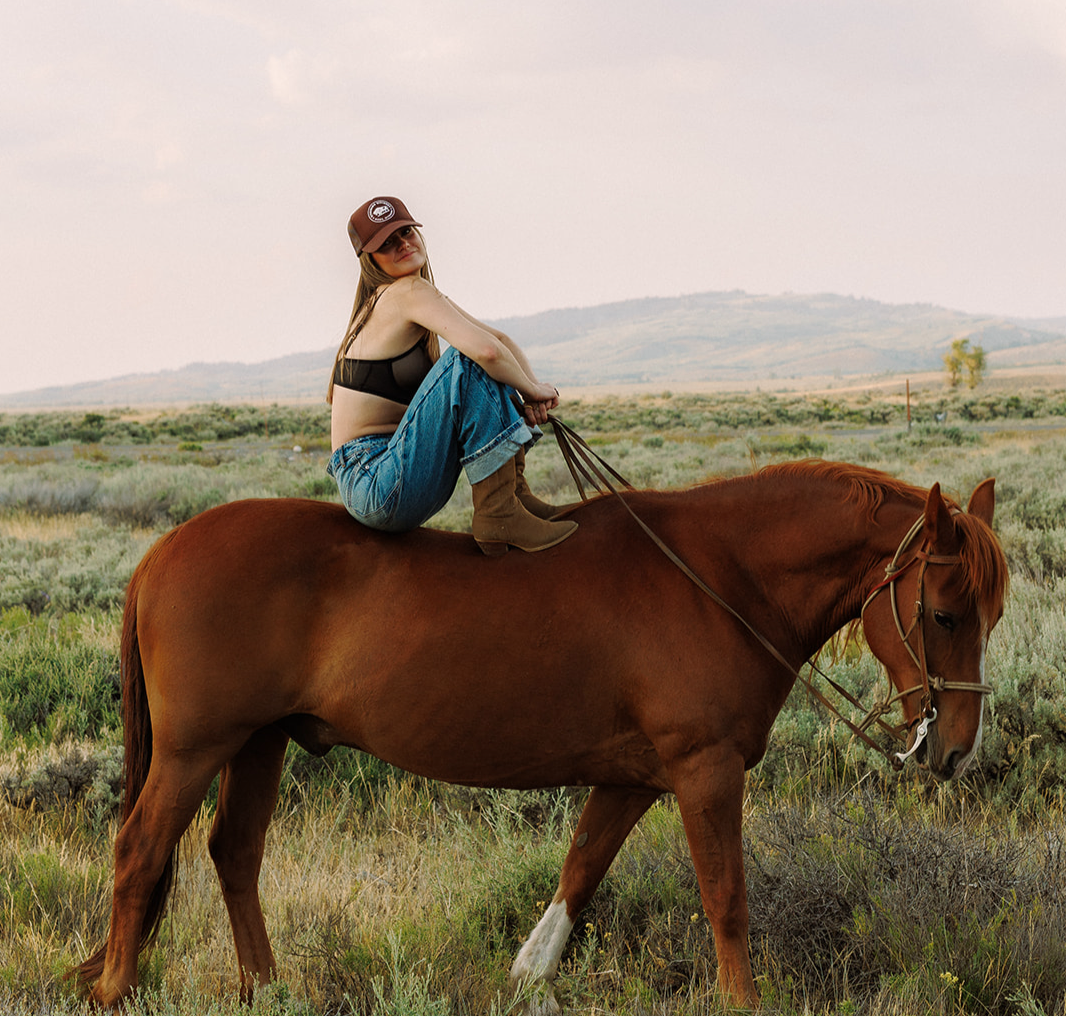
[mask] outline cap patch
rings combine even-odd
[[[384,199],[375,201],[371,204],[367,211],[367,216],[370,221],[376,223],[384,223],[394,218],[396,213],[393,205]]]

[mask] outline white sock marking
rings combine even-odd
[[[567,914],[566,902],[562,901],[551,904],[521,949],[511,969],[511,977],[517,981],[533,981],[542,980],[549,983],[554,980],[565,944],[574,926]]]

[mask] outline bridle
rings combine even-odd
[[[885,589],[889,590],[893,617],[900,639],[919,671],[921,683],[898,692],[882,703],[886,712],[897,701],[916,693],[922,693],[919,711],[913,724],[917,724],[914,741],[907,752],[894,754],[900,765],[921,746],[938,715],[933,700],[933,692],[945,690],[967,691],[985,695],[992,693],[991,685],[978,682],[949,682],[940,675],[930,673],[927,664],[925,641],[924,578],[929,565],[958,565],[962,558],[958,555],[935,555],[920,547],[909,560],[900,566],[901,557],[923,527],[925,517],[920,517],[903,538],[892,560],[885,569],[885,578],[875,585],[864,601],[860,613],[861,619],[872,601]],[[918,567],[917,590],[910,626],[904,630],[898,604],[896,584],[901,575],[917,563]],[[911,636],[916,633],[917,652],[911,643]]]
[[[875,585],[864,601],[859,618],[878,594],[887,588],[890,592],[893,615],[900,639],[919,670],[921,683],[892,695],[891,679],[887,679],[890,696],[874,704],[859,724],[850,720],[814,685],[810,678],[791,665],[767,639],[710,587],[639,517],[604,472],[608,473],[627,489],[633,490],[633,486],[592,450],[576,431],[550,414],[548,420],[583,501],[587,499],[583,481],[599,491],[615,495],[636,522],[665,556],[698,588],[745,627],[777,662],[803,683],[813,696],[867,745],[885,757],[894,769],[899,770],[924,741],[937,716],[932,693],[944,690],[972,691],[983,695],[992,693],[992,686],[983,683],[949,682],[939,675],[930,675],[926,658],[924,626],[924,576],[929,565],[957,565],[962,561],[960,555],[934,555],[921,548],[901,566],[900,559],[923,527],[924,515],[919,518],[904,537],[885,571],[885,578]],[[919,564],[917,594],[910,626],[904,630],[897,602],[896,581],[915,564]],[[909,725],[890,725],[883,718],[899,700],[918,692],[923,693],[919,713]],[[870,737],[868,730],[874,722],[893,737],[905,742],[906,730],[917,723],[914,741],[907,752],[890,753]],[[825,674],[812,660],[807,660],[811,671],[816,672],[853,706],[861,710],[863,706],[851,693]],[[917,652],[911,644],[911,636],[917,632]]]

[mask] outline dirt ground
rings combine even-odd
[[[667,383],[621,384],[566,387],[563,397],[593,400],[613,394],[634,396],[659,394],[663,392],[695,394],[748,391],[819,394],[852,394],[864,392],[876,392],[883,397],[895,395],[905,399],[907,382],[913,392],[944,388],[945,376],[943,370],[902,374],[866,376],[814,376],[784,379],[758,379],[747,382],[680,381]],[[981,391],[1037,387],[1058,388],[1066,387],[1066,363],[1035,367],[1028,366],[992,368],[987,371],[980,385]]]

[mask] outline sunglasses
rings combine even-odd
[[[407,240],[416,234],[413,226],[405,226],[395,232],[377,249],[377,253],[389,253],[396,249],[402,241]]]

